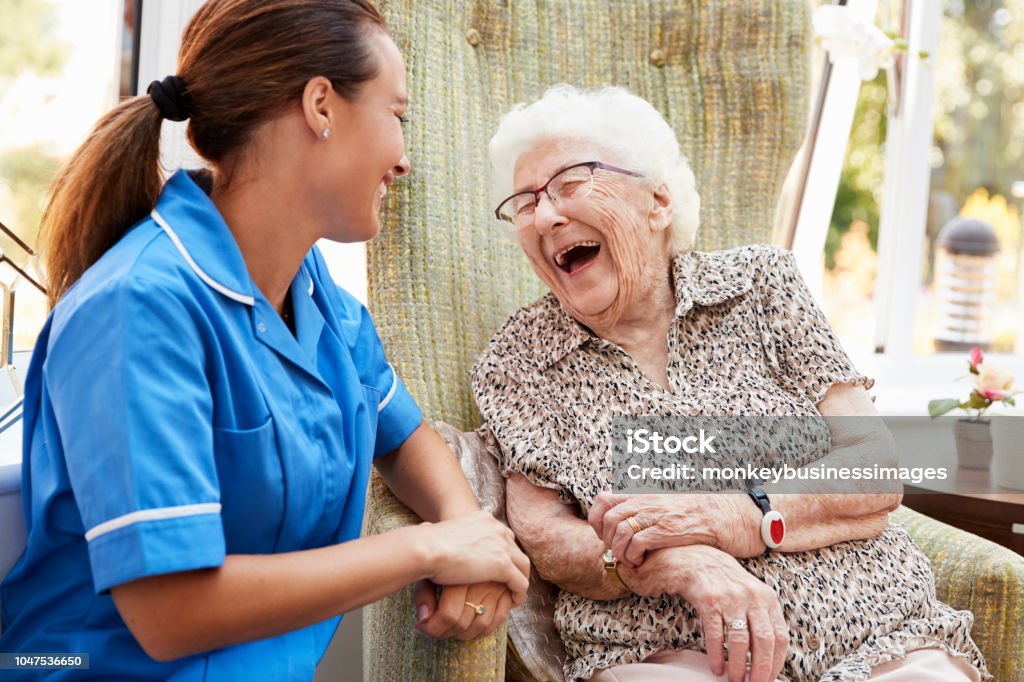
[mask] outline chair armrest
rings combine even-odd
[[[936,581],[936,592],[939,599],[957,609],[973,611],[975,618],[972,636],[984,655],[990,671],[996,680],[1024,680],[1024,609],[1024,557],[1002,546],[935,520],[905,507],[901,507],[891,515],[892,521],[904,527],[930,560]]]
[[[416,617],[412,604],[412,590],[408,587],[363,608],[363,640],[364,680],[374,682],[437,682],[447,680],[471,680],[483,682],[501,682],[505,679],[506,629],[504,625],[491,635],[467,642],[455,640],[435,640],[416,633],[413,629]],[[380,534],[404,526],[420,523],[420,519],[393,496],[374,470],[370,481],[364,535]]]

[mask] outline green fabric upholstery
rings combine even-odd
[[[707,250],[770,241],[779,187],[803,135],[808,103],[809,3],[800,0],[380,0],[380,6],[407,61],[412,123],[405,127],[413,174],[394,185],[388,196],[381,234],[369,247],[370,305],[390,359],[430,420],[445,421],[467,431],[479,425],[467,372],[479,352],[511,312],[544,292],[510,236],[496,224],[490,211],[487,142],[501,115],[517,102],[532,100],[558,81],[582,86],[623,85],[654,103],[673,125],[694,170],[704,204],[697,248]],[[410,591],[406,590],[364,609],[364,678],[377,681],[499,680],[528,678],[514,650],[506,657],[504,631],[473,643],[435,642],[414,634]],[[956,543],[961,555],[929,541],[946,534],[937,523],[900,511],[915,536],[923,539],[939,576],[940,596],[979,614],[974,633],[1002,679],[1020,679],[1022,634],[1007,624],[1021,619],[1021,569],[986,543],[968,535]],[[418,521],[374,476],[370,490],[365,532],[375,534]],[[984,568],[1002,579],[994,584],[978,582]]]
[[[997,681],[1024,681],[1024,565],[1024,557],[1004,547],[930,518],[906,507],[900,507],[891,519],[906,529],[929,558],[935,575],[937,597],[955,608],[973,611],[975,619],[972,635],[984,655],[990,671]]]

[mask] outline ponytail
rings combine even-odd
[[[155,207],[162,185],[159,163],[159,145],[162,116],[150,96],[140,96],[122,103],[104,116],[58,174],[42,216],[40,238],[41,254],[46,265],[49,304],[51,308],[82,275],[137,222]]]

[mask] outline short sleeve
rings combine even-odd
[[[834,384],[848,383],[857,384],[869,389],[875,381],[858,372],[836,337],[825,316],[811,294],[799,272],[792,252],[775,249],[766,249],[755,287],[761,302],[761,316],[759,322],[766,354],[781,376],[809,398],[813,404],[819,403]]]
[[[84,527],[96,592],[146,576],[218,566],[225,560],[225,542],[220,513],[220,492],[213,453],[212,398],[204,367],[204,352],[193,312],[179,295],[127,277],[57,311],[43,372],[44,389],[50,401],[72,488]]]
[[[499,461],[502,475],[507,477],[513,472],[521,474],[537,486],[557,490],[562,503],[574,503],[578,500],[572,495],[569,481],[563,480],[567,467],[574,459],[564,435],[574,433],[577,426],[571,426],[552,411],[550,407],[533,395],[530,387],[515,380],[486,363],[478,363],[473,372],[473,386],[476,401],[488,427],[500,446]]]
[[[349,294],[339,287],[339,292],[344,310],[347,342],[362,383],[380,396],[376,406],[378,414],[374,457],[385,455],[392,452],[402,445],[423,421],[423,415],[414,399],[389,362],[369,311]]]

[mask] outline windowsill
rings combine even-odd
[[[974,387],[974,377],[968,373],[966,352],[926,356],[915,356],[900,359],[875,355],[856,363],[862,373],[875,379],[876,383],[871,392],[875,397],[876,409],[884,416],[927,416],[927,405],[930,400],[945,398],[965,399]],[[1020,387],[1024,381],[1024,357],[1017,355],[990,355],[986,359],[1009,369],[1017,379],[1016,386]]]

